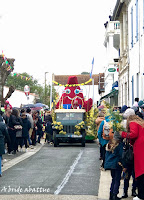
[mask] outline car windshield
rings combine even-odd
[[[60,121],[67,120],[83,120],[83,113],[57,113],[56,118],[57,122],[59,119]]]

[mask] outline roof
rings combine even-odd
[[[68,80],[68,77],[71,76],[77,76],[78,82],[79,84],[87,82],[90,78],[90,75],[88,74],[82,74],[80,75],[54,75],[54,81],[58,82],[58,83],[63,85],[67,84]],[[98,85],[99,83],[99,76],[102,77],[104,77],[104,73],[99,73],[101,74],[93,74],[92,77],[94,80],[94,85]],[[86,85],[92,85],[92,82],[90,82]],[[54,85],[56,85],[55,83]]]
[[[121,12],[122,6],[123,8],[124,1],[118,0],[117,1],[113,12],[112,21],[114,21],[118,20],[119,17]]]
[[[87,111],[84,109],[57,109],[56,108],[55,113],[74,113],[72,112],[77,113],[84,113]]]

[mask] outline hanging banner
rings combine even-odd
[[[52,82],[56,84],[58,84],[56,85],[67,87],[71,87],[78,86],[85,85],[92,81],[91,77],[87,82],[79,84],[72,84],[68,85],[70,84],[63,85],[55,81]]]

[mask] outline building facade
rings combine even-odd
[[[105,25],[106,30],[105,35],[104,45],[106,49],[106,63],[107,63],[105,67],[105,93],[101,100],[104,99],[112,105],[118,106],[118,63],[119,53],[120,35],[120,25],[119,21],[108,21],[110,22],[106,22]]]
[[[140,101],[144,99],[144,0],[132,0],[129,2],[128,11],[128,17],[129,25],[128,23],[129,43],[129,60],[130,64],[129,75],[129,86],[130,102],[130,106],[133,105],[134,101],[134,98],[139,97]]]
[[[119,71],[118,82],[119,86],[118,99],[118,105],[121,106],[126,105],[130,105],[129,84],[130,80],[129,82],[129,55],[128,36],[128,9],[129,1],[127,0],[117,0],[114,10],[112,18],[112,20],[118,20],[120,23],[120,37],[119,62]]]

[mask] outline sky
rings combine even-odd
[[[103,70],[105,63],[105,48],[103,45],[105,32],[104,23],[110,19],[108,17],[111,13],[116,3],[116,0],[102,0],[98,1],[94,0],[0,0],[0,55],[2,50],[7,58],[15,58],[14,72],[21,73],[26,72],[34,77],[33,78],[38,80],[40,84],[44,84],[45,71],[47,73],[47,79],[48,83],[51,78],[52,72],[56,75],[75,75],[85,71],[90,73],[92,66],[92,60],[94,57],[94,63],[93,72],[94,74],[103,72]]]

